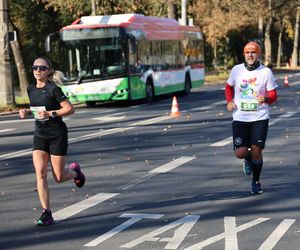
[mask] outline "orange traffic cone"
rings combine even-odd
[[[284,85],[285,87],[289,87],[290,86],[288,81],[288,77],[286,73],[284,80]]]
[[[174,96],[172,102],[172,106],[170,115],[173,117],[177,117],[180,116],[179,107],[176,96]]]

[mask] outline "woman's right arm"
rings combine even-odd
[[[31,113],[30,109],[22,108],[24,109],[19,109],[19,117],[22,119],[27,118],[25,117],[29,117],[27,116],[31,114]]]

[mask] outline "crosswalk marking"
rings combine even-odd
[[[77,203],[60,210],[54,213],[53,216],[56,222],[59,222],[64,220],[84,210],[94,206],[119,194],[117,193],[99,193],[89,198]]]

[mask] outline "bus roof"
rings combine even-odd
[[[200,28],[193,26],[184,26],[179,24],[175,19],[160,17],[145,16],[141,14],[115,14],[117,15],[99,16],[84,16],[79,19],[75,20],[71,25],[63,27],[61,30],[69,30],[91,28],[119,27],[123,27],[130,31],[131,30],[137,30],[141,32],[150,40],[174,40],[183,39],[186,33],[200,33]]]

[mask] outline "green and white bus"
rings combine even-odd
[[[63,27],[58,33],[58,44],[53,38],[54,33],[47,36],[45,49],[49,52],[59,51],[60,65],[65,77],[62,88],[72,102],[86,103],[91,106],[97,102],[145,99],[150,102],[156,96],[178,92],[189,94],[192,88],[201,86],[204,82],[204,65],[203,36],[199,28],[194,26],[182,26],[175,19],[152,17],[139,14],[120,14],[107,16],[85,16],[75,21],[71,25]]]

